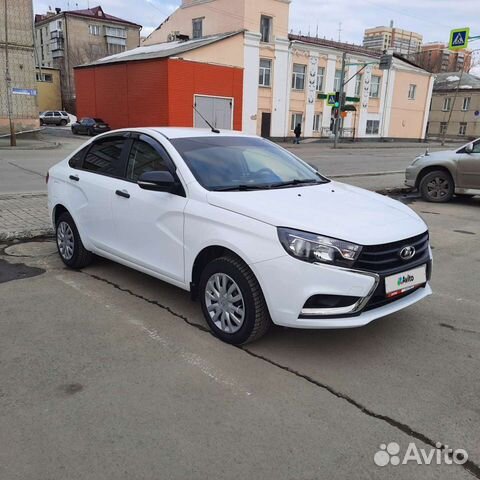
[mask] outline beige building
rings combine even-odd
[[[451,72],[455,72],[463,70],[468,73],[471,69],[473,52],[470,50],[461,50],[453,51],[448,48],[448,44],[440,42],[432,42],[421,45],[421,51],[415,54],[410,56],[411,60],[423,68],[433,73]]]
[[[73,71],[74,67],[82,64],[91,62],[106,56],[120,53],[139,46],[141,26],[129,21],[105,13],[101,6],[83,10],[63,11],[58,8],[43,15],[35,15],[35,40],[37,64],[43,67],[54,67],[60,69],[61,76],[62,98],[63,108],[71,112],[75,113],[75,89]]]
[[[466,139],[474,139],[480,137],[480,79],[472,75],[465,73],[462,75],[458,73],[442,73],[437,75],[434,86],[429,119],[428,133],[428,137],[439,138],[446,134],[447,138]]]
[[[380,53],[361,47],[309,37],[288,35],[290,0],[239,0],[233,3],[228,0],[183,0],[182,5],[145,40],[143,48],[171,41],[204,38],[214,34],[238,31],[242,32],[212,45],[195,48],[194,43],[177,57],[187,60],[241,67],[244,71],[242,126],[245,132],[276,138],[291,137],[296,124],[301,123],[304,137],[331,137],[332,108],[326,104],[326,95],[340,89],[341,61],[343,52],[347,53],[346,84],[348,111],[344,113],[342,131],[343,137],[424,139],[433,82],[433,76],[414,65],[395,57],[391,71],[378,70]]]
[[[0,7],[0,134],[10,133],[8,107],[10,105],[16,131],[30,130],[39,127],[37,100],[35,88],[35,69],[32,26],[33,20],[32,0],[7,0],[5,4],[2,0]],[[6,47],[8,47],[9,73],[10,82],[7,84],[6,65]],[[5,15],[7,22],[7,33],[5,29]],[[6,32],[8,37],[8,45],[6,41]]]
[[[420,51],[421,45],[424,37],[418,33],[394,27],[393,21],[392,20],[389,27],[382,26],[366,29],[364,33],[363,46],[370,49],[381,51],[392,49],[396,53],[403,55],[410,55]]]
[[[49,110],[62,110],[61,84],[60,83],[60,70],[56,68],[42,67],[36,67],[36,84],[38,107],[38,112],[43,112]]]

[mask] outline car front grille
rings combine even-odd
[[[400,269],[407,268],[413,264],[418,264],[419,260],[425,259],[428,260],[429,255],[428,251],[429,241],[429,236],[428,231],[423,234],[407,239],[386,244],[363,247],[359,257],[355,263],[354,268],[367,271],[379,273],[384,273]],[[412,246],[416,249],[413,257],[407,260],[402,259],[399,252],[406,246]]]

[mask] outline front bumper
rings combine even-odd
[[[415,166],[410,165],[412,166],[410,166],[406,168],[405,177],[405,185],[409,187],[414,188],[416,187],[416,182],[419,170],[416,166]]]
[[[353,270],[328,265],[306,263],[287,255],[276,259],[251,265],[261,285],[269,310],[273,322],[278,325],[295,328],[324,329],[350,328],[363,326],[374,320],[403,309],[433,293],[428,283],[423,286],[411,291],[395,300],[383,303],[377,302],[379,293],[384,292],[384,276],[370,272]],[[356,297],[360,300],[352,306],[315,312],[304,308],[306,301],[311,297],[319,294],[323,295]],[[411,269],[410,265],[404,269]]]

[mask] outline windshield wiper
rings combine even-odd
[[[317,179],[306,179],[302,180],[298,179],[294,179],[294,180],[283,182],[272,184],[269,186],[272,188],[281,188],[291,186],[307,185],[328,183],[326,182],[328,181]]]
[[[259,190],[263,190],[271,188],[271,186],[267,184],[268,185],[253,185],[239,184],[241,185],[237,185],[224,187],[213,188],[212,191],[219,191],[223,192],[228,191],[242,191]]]

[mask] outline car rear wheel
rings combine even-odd
[[[66,126],[68,122],[64,119],[62,119],[60,123],[61,126]]]
[[[214,260],[207,265],[202,273],[199,288],[202,310],[208,324],[214,335],[227,343],[238,345],[249,343],[263,336],[271,325],[271,321],[265,300],[259,284],[253,273],[247,265],[235,256],[228,255]]]
[[[450,201],[453,196],[455,187],[452,177],[448,172],[441,170],[438,170],[427,173],[420,182],[419,189],[422,197],[429,202],[441,203]]]
[[[59,254],[63,262],[69,267],[75,269],[80,269],[89,265],[93,259],[93,254],[84,248],[83,244],[74,221],[68,212],[64,212],[59,216],[56,226],[56,241]]]

